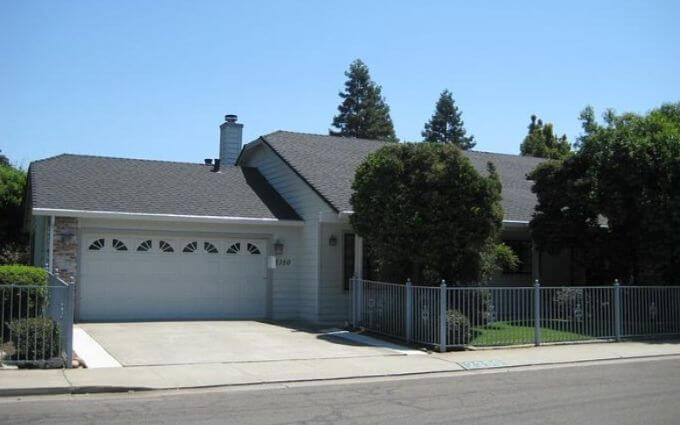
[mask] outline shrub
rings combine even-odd
[[[22,285],[46,286],[48,281],[48,274],[46,270],[42,268],[16,264],[14,265],[6,265],[0,266],[0,285]]]
[[[16,350],[16,354],[12,357],[16,360],[47,360],[60,356],[60,337],[61,333],[57,324],[54,320],[47,318],[31,318],[15,320],[9,323],[8,327],[11,332],[11,340]]]
[[[0,266],[0,285],[12,285],[19,286],[19,288],[0,290],[0,308],[4,313],[4,320],[7,321],[29,314],[34,316],[40,315],[47,302],[48,291],[47,287],[48,279],[48,275],[47,271],[41,268],[22,265],[10,265],[6,266]],[[0,337],[4,330],[0,329]],[[20,288],[25,285],[28,288]]]
[[[457,289],[454,296],[451,300],[451,307],[465,315],[475,326],[482,326],[490,322],[495,320],[492,307],[493,301],[492,295],[490,290],[485,288],[477,288],[473,287],[467,288],[463,287],[463,289]]]
[[[14,345],[12,342],[8,342],[4,343],[0,343],[0,366],[2,366],[4,360],[9,357],[13,356],[16,352],[16,348],[15,350]]]
[[[582,320],[585,307],[586,299],[583,288],[561,288],[554,291],[553,302],[561,319],[576,320]]]
[[[448,310],[447,315],[448,334],[452,340],[447,342],[450,344],[456,344],[463,345],[469,343],[471,336],[471,327],[469,319],[462,313],[458,310]]]
[[[415,282],[422,282],[431,278],[445,279],[451,282],[478,282],[482,277],[482,253],[487,247],[496,245],[500,234],[503,215],[501,203],[501,182],[490,162],[486,172],[480,173],[459,149],[451,145],[428,143],[406,143],[402,144],[388,144],[368,156],[357,169],[352,186],[351,202],[354,213],[350,219],[355,232],[362,237],[376,259],[385,264],[403,264],[408,276]],[[496,256],[484,258],[496,260]]]

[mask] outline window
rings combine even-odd
[[[355,263],[355,235],[351,233],[345,233],[343,237],[343,287],[345,290],[349,290],[350,280],[354,275]]]
[[[196,252],[197,248],[198,245],[196,241],[195,241],[188,244],[183,248],[182,252],[187,253],[191,253]]]
[[[206,241],[204,243],[204,250],[208,253],[214,254],[218,253],[218,252],[217,248],[211,243]]]
[[[174,248],[167,242],[162,240],[160,241],[159,242],[159,247],[161,251],[166,253],[170,253],[174,252]]]
[[[139,246],[137,247],[136,251],[141,252],[146,252],[151,250],[152,248],[152,242],[151,240],[147,240],[142,242],[141,242]]]
[[[105,239],[101,238],[102,239],[97,239],[90,244],[88,248],[88,250],[95,251],[102,250],[105,246]]]
[[[247,250],[250,254],[257,255],[261,254],[260,249],[255,245],[251,243],[247,243]]]
[[[117,239],[113,239],[112,242],[112,247],[117,251],[126,251],[128,250],[125,244],[121,240]]]
[[[240,244],[241,243],[237,242],[229,246],[229,247],[226,252],[228,254],[236,254],[240,253]]]
[[[520,274],[532,274],[532,246],[530,241],[504,241],[504,243],[510,247],[519,259],[519,264],[517,270],[513,271],[507,270],[503,270],[503,273],[509,274],[513,273]]]

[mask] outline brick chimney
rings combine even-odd
[[[219,162],[221,167],[226,167],[234,165],[242,146],[242,136],[243,124],[237,123],[237,115],[230,114],[225,116],[225,122],[220,125],[220,147]]]

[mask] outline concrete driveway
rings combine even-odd
[[[199,321],[193,322],[88,323],[75,325],[84,331],[122,366],[140,366],[270,361],[346,358],[404,354],[398,351],[400,347],[369,338],[354,341],[326,332],[295,324],[276,324],[253,321]]]

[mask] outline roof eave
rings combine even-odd
[[[530,222],[526,220],[503,220],[501,225],[505,228],[528,228]]]
[[[303,220],[291,220],[262,217],[261,218],[253,217],[217,216],[193,215],[169,214],[104,211],[99,211],[68,209],[42,208],[32,208],[32,214],[38,216],[56,216],[86,218],[116,219],[131,220],[184,222],[203,223],[245,224],[260,225],[271,225],[299,227],[304,225]]]
[[[521,220],[503,220],[502,223],[503,227],[510,228],[524,228],[529,226],[529,221]],[[351,210],[343,210],[338,213],[339,219],[345,219],[349,217],[355,213]]]

